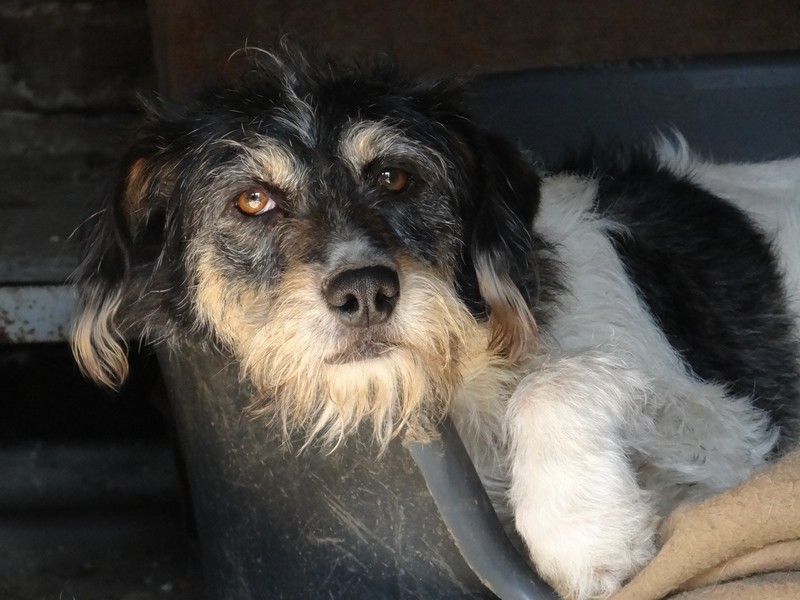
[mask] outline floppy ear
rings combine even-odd
[[[535,239],[532,227],[539,200],[539,177],[518,150],[507,141],[490,134],[484,134],[478,156],[479,190],[477,212],[472,238],[472,259],[476,273],[479,291],[486,305],[491,334],[490,346],[514,361],[520,359],[536,340],[537,327],[529,306],[531,290],[526,289],[526,281],[530,279]]]
[[[128,370],[126,328],[121,312],[125,305],[142,292],[142,285],[134,276],[134,270],[142,260],[143,240],[164,235],[163,213],[171,184],[167,159],[163,155],[164,142],[156,115],[152,113],[142,121],[136,141],[122,162],[115,189],[109,200],[81,226],[83,260],[70,280],[77,286],[78,306],[71,334],[72,351],[82,371],[94,381],[115,389],[126,379]]]

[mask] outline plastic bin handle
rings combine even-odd
[[[448,418],[439,425],[440,438],[426,443],[411,442],[406,445],[413,459],[419,468],[444,521],[464,559],[484,584],[502,600],[558,600],[557,594],[533,572],[508,538],[492,506],[487,494],[454,426]]]

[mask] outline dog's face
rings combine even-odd
[[[112,385],[124,376],[125,364],[119,336],[139,319],[151,319],[143,332],[153,338],[194,328],[211,336],[241,360],[242,371],[265,398],[254,409],[272,413],[288,432],[301,424],[310,438],[334,444],[366,418],[372,421],[376,438],[384,443],[402,426],[414,426],[441,415],[466,372],[482,361],[516,360],[525,350],[533,330],[528,287],[519,281],[532,250],[531,225],[538,197],[537,178],[511,146],[475,127],[465,109],[459,86],[444,81],[421,83],[400,76],[391,68],[358,69],[337,67],[323,60],[315,65],[297,54],[265,57],[236,85],[208,90],[183,107],[150,111],[126,160],[117,195],[95,224],[92,248],[81,273],[83,311],[75,329],[74,348],[85,369],[97,380]]]

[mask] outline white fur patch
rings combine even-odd
[[[603,597],[613,592],[651,558],[655,550],[653,536],[656,520],[645,491],[641,489],[628,459],[624,431],[651,394],[647,377],[629,368],[614,357],[597,353],[544,359],[519,386],[509,402],[507,424],[510,443],[511,484],[509,495],[517,528],[526,544],[537,569],[565,596],[581,598]]]
[[[607,235],[622,226],[595,213],[596,184],[592,179],[566,175],[545,177],[536,230],[555,247],[566,287],[560,306],[542,333],[540,353],[527,368],[528,374],[511,397],[505,416],[488,408],[470,413],[463,403],[455,403],[455,421],[496,499],[506,490],[516,525],[538,569],[563,595],[579,599],[607,597],[646,563],[654,551],[652,536],[655,522],[681,500],[702,498],[737,484],[763,465],[778,438],[767,417],[752,407],[750,399],[731,397],[723,387],[698,380],[689,371],[641,301]],[[682,155],[675,158],[675,166],[710,185],[714,176],[724,180],[724,169],[692,167]],[[797,220],[796,197],[778,205],[777,213],[760,219],[773,222]],[[789,256],[800,257],[787,240],[782,245],[787,272],[793,270]],[[474,423],[477,412],[488,416],[483,426],[494,435],[481,435]],[[796,169],[798,163],[767,166],[765,172]],[[494,444],[497,463],[486,465],[492,453],[481,446]],[[789,224],[783,223],[775,237],[791,236]],[[719,183],[711,190],[730,198],[730,193]],[[501,420],[506,435],[495,435]]]

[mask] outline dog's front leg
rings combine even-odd
[[[649,395],[647,379],[608,355],[594,353],[548,360],[522,381],[510,400],[507,424],[510,444],[511,477],[510,498],[516,525],[538,570],[564,597],[578,599],[603,598],[611,594],[650,559],[654,552],[653,534],[656,519],[626,454],[625,432],[641,419],[641,407]]]

